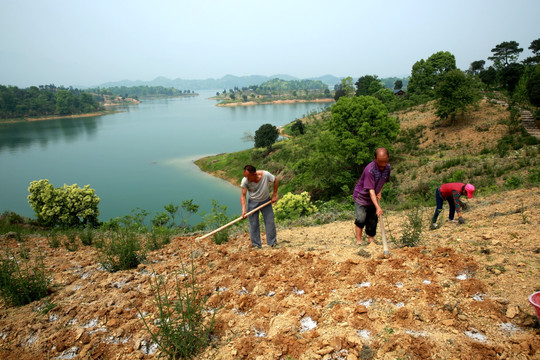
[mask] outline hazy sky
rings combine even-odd
[[[109,81],[130,80],[150,81],[157,77],[192,79],[219,78],[227,74],[240,76],[286,74],[302,78],[331,74],[340,77],[374,74],[380,77],[408,76],[414,63],[438,51],[448,51],[455,55],[458,67],[465,71],[474,60],[487,60],[491,49],[501,42],[516,40],[524,50],[519,60],[531,55],[528,47],[533,40],[540,38],[540,0],[534,0],[370,0],[334,1],[304,0],[155,0],[151,1],[81,0],[0,0],[0,84],[23,87],[45,84],[84,86],[95,86]]]

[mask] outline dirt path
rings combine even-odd
[[[48,247],[46,239],[36,238],[29,241],[46,255],[45,264],[53,277],[54,293],[48,298],[20,308],[1,306],[0,329],[0,357],[8,359],[86,358],[127,359],[157,358],[156,347],[139,320],[142,311],[153,325],[156,314],[151,284],[156,275],[186,274],[182,264],[189,265],[190,256],[194,259],[198,280],[209,299],[207,305],[216,312],[216,335],[211,346],[197,357],[205,359],[540,359],[540,330],[527,296],[540,288],[540,188],[506,192],[469,201],[470,208],[464,214],[467,224],[445,223],[440,229],[424,232],[424,246],[400,249],[391,244],[391,257],[382,259],[382,246],[374,244],[360,248],[356,246],[351,222],[338,222],[322,226],[278,230],[279,247],[251,250],[247,233],[230,239],[228,244],[217,246],[210,241],[179,237],[163,249],[149,254],[147,263],[133,270],[114,273],[105,272],[96,261],[96,250],[90,246],[75,252]],[[387,228],[396,239],[402,233],[407,213],[397,212],[386,214]],[[426,209],[423,215],[427,225],[433,209]],[[45,315],[43,308],[52,302],[55,306]]]

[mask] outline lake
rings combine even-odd
[[[193,97],[145,100],[141,104],[122,108],[122,112],[95,117],[0,124],[0,212],[13,211],[23,216],[36,217],[27,200],[29,183],[34,180],[47,179],[56,187],[75,184],[81,187],[88,184],[94,189],[101,200],[99,205],[101,221],[130,214],[131,210],[139,208],[153,213],[163,211],[163,206],[172,203],[179,206],[183,200],[193,199],[202,211],[210,211],[212,199],[227,207],[230,217],[241,213],[239,188],[200,171],[193,161],[204,156],[247,149],[254,145],[242,141],[245,132],[254,133],[262,124],[269,123],[276,126],[281,126],[327,105],[319,103],[306,103],[263,105],[244,107],[216,107],[217,101],[208,99],[217,91],[201,91],[199,96]],[[242,177],[242,169],[238,170],[238,184]]]

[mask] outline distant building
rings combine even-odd
[[[405,95],[405,91],[404,91],[401,89],[394,89],[393,92],[394,95],[397,96],[401,96]]]

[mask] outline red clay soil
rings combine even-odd
[[[471,200],[465,213],[466,225],[447,223],[435,231],[424,230],[422,247],[398,248],[392,243],[390,257],[382,257],[382,246],[376,243],[360,248],[355,245],[352,222],[338,222],[321,226],[278,230],[279,247],[252,251],[247,233],[232,237],[227,244],[217,246],[207,239],[199,241],[192,237],[177,237],[163,249],[148,254],[148,262],[133,270],[108,273],[101,268],[94,247],[83,247],[76,252],[50,248],[45,238],[30,238],[25,246],[32,246],[31,254],[45,254],[45,265],[52,278],[52,295],[23,307],[0,306],[0,359],[156,359],[159,354],[140,318],[141,311],[153,327],[156,314],[152,284],[158,274],[172,281],[176,275],[183,279],[192,258],[196,267],[196,278],[208,300],[208,313],[216,312],[216,331],[209,346],[196,359],[540,359],[540,330],[533,308],[528,302],[527,295],[540,290],[540,188],[501,193]],[[405,211],[386,214],[387,231],[396,238],[400,238],[406,218]],[[433,209],[425,209],[424,220],[427,225]],[[48,303],[57,305],[45,315],[43,310]],[[9,246],[17,251],[21,245],[10,239]]]

